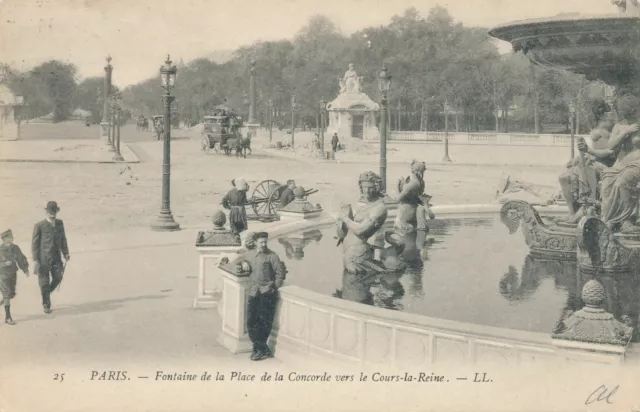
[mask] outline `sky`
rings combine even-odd
[[[112,55],[114,84],[123,87],[156,76],[168,53],[175,60],[182,59],[186,62],[222,50],[231,50],[254,42],[291,38],[303,27],[311,16],[322,13],[334,21],[344,35],[348,35],[365,27],[388,24],[394,15],[402,14],[405,9],[415,6],[425,17],[431,8],[438,5],[446,7],[455,20],[469,26],[489,27],[522,19],[548,17],[563,13],[604,14],[617,12],[610,0],[325,0],[58,0],[0,0],[0,62],[7,62],[18,69],[26,70],[46,60],[57,59],[75,64],[80,78],[104,75],[105,56]]]

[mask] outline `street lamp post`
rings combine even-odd
[[[385,194],[387,188],[386,184],[386,176],[387,162],[386,155],[387,150],[386,146],[387,142],[387,124],[388,94],[390,89],[392,76],[388,72],[386,65],[384,65],[378,75],[378,86],[381,93],[381,106],[380,137],[380,175],[382,182],[382,189]]]
[[[109,152],[114,153],[116,152],[115,144],[116,126],[115,115],[116,117],[116,110],[117,104],[115,95],[110,96],[110,102],[109,125]]]
[[[268,112],[269,118],[269,141],[271,144],[272,140],[272,136],[273,116],[273,102],[271,98],[269,98],[268,102],[268,106],[269,114]]]
[[[292,149],[296,150],[295,149],[295,120],[296,102],[295,95],[292,96],[291,105],[292,125]]]
[[[171,122],[171,103],[173,99],[171,95],[171,90],[175,83],[177,68],[171,61],[169,55],[164,66],[161,66],[160,71],[162,83],[164,90],[163,97],[165,113],[164,114],[164,124],[163,165],[162,188],[162,201],[161,208],[155,221],[151,225],[152,229],[158,231],[172,231],[179,230],[180,226],[174,219],[170,207],[170,166]]]
[[[325,149],[325,112],[326,102],[323,97],[320,101],[319,105],[320,115],[320,122],[319,126],[320,130],[320,136],[319,136],[322,153],[323,156],[326,156]]]
[[[111,79],[113,67],[109,62],[113,59],[109,56],[106,57],[107,64],[104,68],[105,72],[104,82],[103,105],[103,115],[101,123],[101,137],[105,138],[105,144],[110,146],[109,129],[109,100],[111,88]]]
[[[115,131],[114,139],[115,137],[115,152],[113,160],[118,161],[125,161],[121,154],[120,147],[120,127],[122,115],[121,103],[120,98],[120,94],[116,92],[115,99],[115,113],[114,117]]]
[[[451,159],[449,155],[449,106],[447,101],[446,100],[444,104],[445,124],[444,149],[444,155],[442,161],[445,162],[451,162]]]
[[[250,102],[249,111],[249,116],[247,122],[247,127],[252,136],[256,136],[258,129],[260,125],[256,120],[256,88],[255,84],[256,60],[251,60],[250,74],[249,97]]]
[[[575,119],[576,109],[575,105],[572,101],[569,105],[569,114],[571,138],[571,159],[574,159],[575,155]]]

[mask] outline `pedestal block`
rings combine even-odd
[[[248,301],[248,291],[249,275],[237,271],[233,269],[233,264],[227,264],[218,268],[223,284],[223,288],[222,293],[224,297],[219,310],[222,322],[221,330],[218,336],[218,343],[234,354],[247,352],[251,352],[252,348],[252,344],[249,338],[246,324],[246,320]]]
[[[292,201],[284,207],[278,210],[278,213],[282,219],[311,219],[319,217],[322,212],[322,208],[319,204],[313,205],[306,198],[304,187],[299,186],[294,189],[295,200]]]
[[[214,225],[213,229],[205,231],[200,231],[197,236],[196,245],[196,249],[199,254],[199,263],[198,292],[193,304],[193,308],[209,308],[216,307],[222,298],[223,282],[218,271],[214,271],[213,276],[207,277],[207,265],[211,263],[217,268],[221,262],[221,258],[226,254],[237,254],[242,248],[240,238],[232,233],[229,229],[225,229],[226,215],[221,211],[217,211],[212,218]]]
[[[104,140],[108,145],[108,131],[109,123],[107,122],[101,122],[100,125],[100,136],[101,140]]]
[[[248,130],[251,134],[252,138],[255,138],[259,129],[260,125],[259,123],[247,123],[246,126]]]
[[[222,258],[237,254],[242,248],[238,246],[196,246],[199,256],[198,291],[193,303],[193,307],[198,309],[211,308],[215,308],[219,303],[222,298],[222,294],[223,284],[222,279],[218,271],[214,270],[221,262]],[[210,270],[207,270],[208,266]]]

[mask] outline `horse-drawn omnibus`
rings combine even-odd
[[[204,125],[201,140],[201,148],[206,154],[212,149],[219,153],[223,152],[229,156],[234,149],[237,156],[243,155],[246,157],[245,145],[248,148],[247,140],[243,138],[240,130],[243,125],[241,117],[236,115],[232,108],[226,105],[218,105],[211,113],[211,115],[204,117]]]

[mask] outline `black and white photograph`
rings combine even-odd
[[[0,412],[156,412],[333,411],[640,412],[640,0],[340,0],[0,0],[0,305]]]

